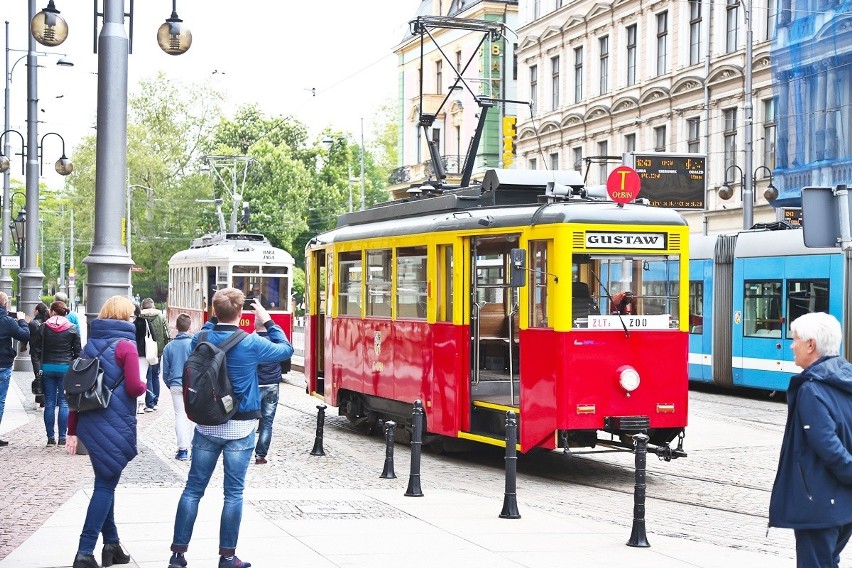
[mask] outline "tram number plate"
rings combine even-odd
[[[622,315],[619,319],[619,315],[601,315],[597,316],[593,315],[588,317],[588,329],[623,329],[623,325],[630,329],[669,329],[670,325],[670,315],[664,314],[662,315]]]

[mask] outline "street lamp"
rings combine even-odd
[[[20,259],[19,272],[23,265],[26,237],[26,229],[27,223],[26,216],[26,212],[23,207],[19,212],[17,217],[10,223],[11,235],[13,239]],[[16,309],[20,312],[21,286],[20,279],[17,290],[16,305]]]
[[[165,53],[172,55],[180,55],[186,52],[190,48],[192,41],[192,36],[189,29],[178,16],[176,12],[176,0],[173,0],[173,7],[171,15],[159,28],[157,34],[157,40],[160,47]]]
[[[87,305],[90,321],[94,319],[105,301],[111,296],[129,294],[130,270],[133,263],[121,240],[122,227],[113,220],[120,218],[124,207],[122,196],[115,188],[125,186],[127,178],[128,63],[131,47],[125,26],[125,18],[129,18],[131,34],[134,20],[134,3],[130,2],[127,13],[124,0],[103,0],[94,4],[94,21],[101,17],[103,24],[98,32],[95,49],[98,59],[97,121],[94,235],[90,252],[83,262],[88,265],[89,295]],[[34,40],[53,46],[62,43],[67,35],[67,27],[51,0],[43,11],[35,15],[35,0],[29,0],[29,14],[31,22],[30,57],[34,51]],[[35,73],[31,64],[32,80],[29,92],[28,122],[30,129],[30,156],[35,152],[36,139]],[[189,48],[189,36],[173,9],[173,17],[167,20],[169,33],[181,29],[177,38],[168,38],[168,46],[173,48],[173,39],[185,50]],[[27,175],[27,186],[31,220],[38,217],[38,196],[37,175]],[[36,286],[28,286],[27,291],[41,289],[41,282]],[[44,274],[38,273],[39,280],[43,280]],[[170,50],[170,54],[183,53]],[[104,10],[98,11],[99,3]]]
[[[55,163],[55,171],[62,176],[66,176],[73,172],[73,162],[66,157],[64,138],[59,134],[55,132],[50,132],[45,134],[41,137],[41,141],[39,145],[39,153],[41,169],[40,170],[41,175],[43,175],[43,146],[45,137],[52,135],[59,137],[62,143],[62,153],[60,158]]]
[[[773,174],[772,170],[768,167],[762,165],[755,169],[753,177],[756,180],[758,172],[765,170],[768,174],[769,181],[767,189],[764,192],[764,198],[768,201],[773,201],[778,198],[779,193],[777,189],[772,182],[773,178]]]
[[[747,179],[742,169],[736,165],[730,165],[725,172],[725,181],[718,191],[718,195],[721,199],[726,200],[730,199],[733,195],[733,190],[729,185],[737,180],[733,179],[729,182],[728,173],[732,168],[739,171],[741,187],[745,188],[746,181],[750,181],[752,188],[756,184],[758,173],[764,170],[768,173],[769,183],[767,188],[764,193],[764,197],[769,201],[777,199],[778,195],[778,189],[772,184],[773,174],[771,169],[763,165],[755,169],[750,180]],[[746,194],[744,190],[743,195],[743,205],[745,210],[746,202]],[[752,193],[752,203],[754,198],[754,193]],[[748,230],[751,226],[743,227]]]
[[[31,33],[34,39],[43,45],[53,47],[62,44],[68,36],[68,26],[64,19],[59,15],[60,13],[55,7],[54,0],[49,0],[47,7],[34,16],[31,16]]]
[[[5,85],[4,92],[5,97],[4,116],[4,133],[10,130],[10,85],[16,65],[21,61],[29,57],[31,51],[11,49],[9,45],[9,24],[8,20],[5,24],[5,66],[4,81]],[[8,255],[10,251],[9,244],[10,240],[9,231],[11,220],[11,211],[8,206],[10,189],[10,171],[0,168],[3,173],[3,204],[2,219],[0,223],[2,227],[2,255]],[[11,295],[11,285],[12,281],[8,269],[4,268],[0,271],[0,290]],[[52,54],[34,51],[34,56],[60,55],[61,57],[56,63],[60,66],[73,66],[73,63],[65,58],[65,54]],[[4,159],[11,157],[11,148],[7,136],[6,143],[0,149],[0,166]],[[27,53],[10,65],[10,53],[20,51]],[[23,158],[25,144],[22,137],[22,150],[20,154]],[[28,112],[34,112],[34,104],[32,110],[28,106]],[[22,175],[24,172],[24,163],[22,159]],[[35,58],[29,62],[35,65]],[[28,120],[28,124],[34,124],[32,121]]]

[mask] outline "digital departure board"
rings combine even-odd
[[[624,157],[624,164],[634,168],[639,175],[641,182],[639,197],[647,199],[652,206],[682,209],[705,209],[706,181],[705,172],[706,156],[702,154],[644,153],[626,153]]]

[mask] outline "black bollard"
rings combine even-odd
[[[315,442],[310,455],[315,456],[324,456],[325,454],[323,447],[323,434],[324,420],[326,405],[322,404],[317,406],[318,412]]]
[[[647,435],[639,433],[633,436],[635,448],[635,470],[634,503],[633,522],[631,535],[627,545],[633,547],[651,547],[646,538],[645,521],[646,472],[647,445],[649,438]]]
[[[413,432],[411,446],[411,459],[409,483],[404,496],[419,497],[424,495],[421,489],[420,480],[420,464],[423,430],[423,424],[424,414],[421,400],[414,401],[413,420]]]
[[[396,427],[396,423],[392,421],[387,421],[385,424],[386,450],[386,457],[383,471],[379,478],[386,479],[395,479],[396,477],[394,470],[393,454],[394,450],[394,431]]]
[[[499,517],[509,519],[518,519],[522,517],[518,512],[516,488],[517,452],[516,448],[518,435],[516,416],[514,412],[508,410],[506,421],[506,441],[505,464],[505,491],[503,507]]]

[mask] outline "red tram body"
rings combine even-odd
[[[291,306],[294,259],[287,251],[272,246],[263,235],[246,233],[220,233],[205,236],[193,240],[189,249],[175,253],[169,261],[169,290],[167,308],[167,321],[174,332],[176,318],[181,313],[187,313],[192,319],[191,331],[200,329],[212,314],[211,298],[217,289],[227,287],[240,288],[249,299],[257,293],[273,319],[285,332],[288,338],[292,340],[293,312]],[[245,309],[240,319],[240,327],[250,333],[254,331],[254,311]]]
[[[688,425],[687,346],[688,226],[676,212],[633,204],[625,206],[573,197],[540,202],[550,172],[509,172],[498,170],[487,173],[483,185],[341,216],[337,228],[315,238],[307,246],[307,309],[305,340],[305,372],[309,390],[355,422],[392,418],[410,424],[412,402],[423,400],[427,433],[504,446],[506,411],[518,414],[520,450],[589,447],[602,443],[632,448],[632,434],[647,432],[654,449],[674,458],[685,453],[667,447]],[[629,307],[617,309],[613,295],[628,292]],[[555,172],[570,180],[576,194],[583,183],[570,172]]]

